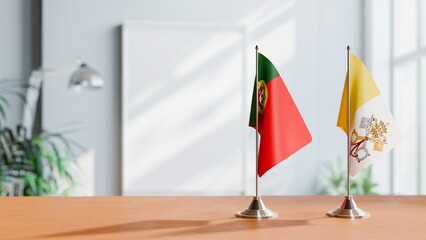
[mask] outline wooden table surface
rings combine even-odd
[[[326,217],[325,212],[339,206],[344,197],[336,196],[289,196],[285,197],[263,197],[265,204],[271,209],[279,213],[279,217],[271,220],[251,220],[235,218],[234,214],[250,205],[251,197],[67,197],[0,197],[0,239],[223,239],[354,239],[358,240],[373,239],[426,239],[426,196],[355,196],[356,201],[361,208],[370,212],[372,216],[368,219],[352,220]]]

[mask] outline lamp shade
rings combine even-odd
[[[89,67],[84,63],[82,63],[79,67],[72,75],[70,79],[69,85],[71,88],[78,89],[82,88],[95,89],[99,89],[103,87],[104,85],[104,81],[100,75],[93,69]]]

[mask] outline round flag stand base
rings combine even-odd
[[[236,217],[243,218],[253,218],[257,219],[268,218],[275,218],[279,215],[277,213],[272,211],[267,208],[266,207],[262,200],[260,196],[256,197],[253,197],[253,199],[249,207],[246,209],[236,214]]]
[[[348,218],[352,219],[359,218],[369,218],[370,214],[367,212],[360,209],[356,204],[354,200],[352,195],[348,196],[345,196],[345,198],[341,206],[341,207],[338,208],[334,210],[327,212],[327,215],[331,217]]]

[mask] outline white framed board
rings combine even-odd
[[[246,144],[244,134],[247,127],[247,110],[244,103],[246,83],[245,31],[243,27],[214,24],[146,22],[126,22],[122,27],[122,90],[121,94],[122,120],[122,195],[233,195],[242,194],[244,190],[244,176]]]

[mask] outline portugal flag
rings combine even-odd
[[[257,84],[258,90],[258,103],[256,103],[256,89],[254,88],[251,107],[249,126],[256,128],[256,106],[258,114],[258,132],[260,135],[260,145],[258,163],[258,174],[261,176],[273,167],[290,156],[304,146],[311,142],[312,138],[307,127],[282,79],[273,64],[262,54],[258,53],[258,80]]]

